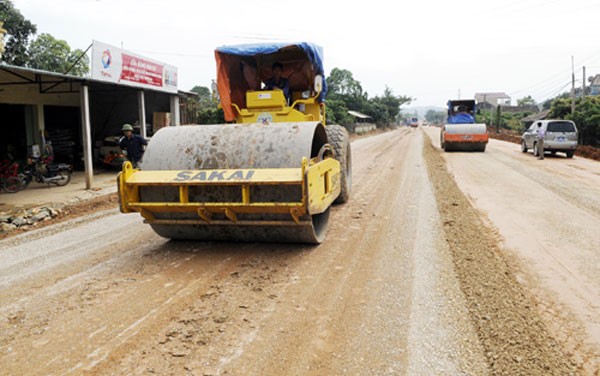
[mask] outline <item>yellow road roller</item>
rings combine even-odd
[[[217,81],[214,87],[224,113],[226,124],[180,126],[163,128],[153,135],[138,170],[126,161],[118,177],[119,206],[122,213],[139,212],[156,233],[166,238],[195,240],[321,243],[326,236],[331,205],[349,200],[351,185],[351,150],[347,129],[338,125],[326,125],[324,100],[327,90],[320,47],[310,43],[269,43],[218,47],[215,51],[217,67]]]

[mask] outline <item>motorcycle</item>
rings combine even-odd
[[[51,164],[48,160],[40,158],[30,158],[23,172],[16,176],[8,177],[4,182],[4,188],[6,192],[15,193],[26,188],[34,180],[39,183],[53,184],[59,186],[65,186],[71,181],[72,173],[72,165],[62,163],[56,164]]]

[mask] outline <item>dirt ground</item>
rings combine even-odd
[[[520,269],[507,260],[497,234],[481,220],[481,211],[472,208],[473,200],[463,197],[445,169],[445,162],[420,129],[402,129],[353,141],[353,196],[348,204],[333,207],[327,240],[319,246],[247,243],[175,242],[160,238],[136,215],[122,215],[108,202],[58,224],[0,240],[0,373],[19,374],[302,375],[394,375],[398,374],[499,375],[562,375],[588,373],[586,361],[557,341],[534,297],[522,287]]]
[[[520,283],[532,292],[538,311],[544,318],[553,334],[574,358],[578,364],[583,365],[587,373],[596,374],[600,372],[600,266],[600,241],[596,235],[600,221],[600,169],[597,162],[577,157],[570,159],[560,155],[550,156],[540,161],[530,153],[521,153],[519,145],[490,139],[487,151],[483,153],[442,153],[448,169],[473,206],[477,208],[482,218],[498,231],[500,241]],[[434,144],[438,144],[439,134],[437,129],[426,129]]]

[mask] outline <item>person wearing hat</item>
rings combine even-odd
[[[144,138],[138,135],[133,133],[133,127],[129,124],[125,123],[122,127],[122,131],[125,135],[120,139],[119,144],[120,148],[136,168],[142,158],[147,142]]]

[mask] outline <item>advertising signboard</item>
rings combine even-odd
[[[122,84],[172,93],[177,93],[177,68],[173,66],[137,55],[113,46],[97,41],[93,41],[92,54],[92,78],[104,81]]]

